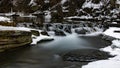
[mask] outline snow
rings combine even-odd
[[[4,26],[0,26],[0,30],[2,31],[7,30],[13,30],[26,31],[30,31],[30,29],[29,28],[21,27],[16,27]]]
[[[112,22],[112,24],[119,24],[116,22]]]
[[[83,4],[82,8],[89,8],[98,9],[103,5],[101,1],[99,4],[97,4],[92,3],[92,1],[87,2],[87,1]]]
[[[11,20],[9,18],[0,16],[0,21],[10,22]]]
[[[120,28],[116,27],[110,27],[110,28],[106,30],[103,34],[116,38],[119,38],[120,40],[120,33],[116,33],[113,31],[120,31]]]
[[[34,6],[37,5],[34,1],[35,0],[31,0],[29,4],[30,5]]]
[[[11,16],[15,14],[15,12],[11,12],[9,13],[5,13],[5,16]]]
[[[45,3],[49,3],[51,1],[47,0],[44,0]]]
[[[82,68],[120,68],[120,61],[112,60],[101,60],[99,61],[93,62],[88,64],[87,66],[83,66]]]
[[[61,3],[62,4],[63,4],[68,1],[66,0],[62,0]]]
[[[120,0],[117,0],[116,3],[116,4],[120,4]]]
[[[70,19],[74,18],[79,19],[92,19],[93,17],[88,15],[86,16],[82,15],[84,16],[76,16],[66,17],[63,19]]]

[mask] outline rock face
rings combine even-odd
[[[4,51],[4,50],[12,48],[26,45],[31,43],[31,41],[32,43],[31,32],[24,31],[12,30],[7,30],[5,31],[0,31],[0,51]]]

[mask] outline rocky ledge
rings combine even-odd
[[[32,36],[31,32],[27,31],[13,30],[0,30],[0,52],[5,50],[8,49],[21,46],[26,45],[31,43],[32,41],[31,34]]]

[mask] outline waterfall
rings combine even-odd
[[[67,35],[76,34],[81,34],[81,33],[83,30],[85,34],[88,34],[101,31],[102,33],[103,29],[99,27],[101,26],[94,26],[94,23],[92,26],[88,26],[90,25],[85,23],[84,24],[78,23],[80,24],[65,24],[59,23],[55,23],[49,24],[51,23],[48,23],[44,24],[44,30],[45,30],[49,32],[52,31],[50,32],[58,31],[62,32]],[[89,22],[88,21],[88,23],[89,23]],[[77,32],[76,33],[76,31],[77,31]]]

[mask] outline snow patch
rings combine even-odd
[[[66,0],[62,0],[61,3],[62,4],[63,4],[68,1]]]
[[[102,2],[101,2],[98,4],[92,3],[92,1],[87,2],[87,1],[83,4],[82,8],[89,8],[98,9],[102,6],[103,6]]]
[[[0,21],[9,22],[11,22],[10,18],[0,16]]]
[[[113,37],[118,38],[120,39],[120,33],[114,31],[120,31],[120,28],[116,27],[110,27],[110,28],[106,30],[103,34]]]
[[[99,60],[101,61],[92,62],[87,65],[82,67],[83,68],[120,68],[120,61],[112,60]]]
[[[25,31],[30,31],[30,29],[29,28],[21,27],[17,27],[5,26],[0,26],[0,30],[2,31],[7,30],[12,30]]]
[[[116,3],[116,4],[120,4],[120,0],[117,0]]]
[[[37,5],[34,1],[35,0],[31,0],[29,4],[30,5],[34,6]]]

